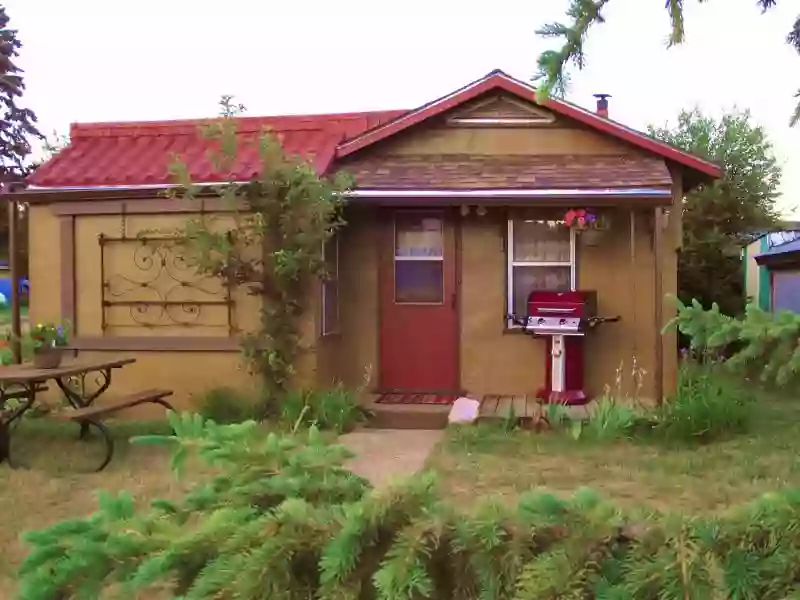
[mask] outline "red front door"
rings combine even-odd
[[[455,235],[452,221],[445,210],[399,210],[386,212],[380,267],[381,318],[380,323],[380,379],[382,391],[413,391],[435,393],[457,393],[459,389],[458,356],[458,319],[455,256]]]

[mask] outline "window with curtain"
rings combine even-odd
[[[526,304],[529,293],[534,290],[568,291],[574,288],[575,272],[575,252],[574,233],[561,220],[538,218],[532,214],[520,213],[513,214],[508,223],[507,265],[508,271],[508,311],[520,315],[526,314],[527,310]]]

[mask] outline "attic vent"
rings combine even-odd
[[[501,96],[497,96],[476,102],[455,113],[447,120],[447,124],[455,126],[490,127],[504,126],[511,127],[527,127],[550,124],[555,121],[555,117],[549,112],[533,105],[510,98]]]

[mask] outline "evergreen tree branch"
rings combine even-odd
[[[20,571],[20,600],[98,598],[113,593],[127,597],[178,597],[188,600],[306,600],[312,597],[328,600],[363,599],[511,600],[517,598],[759,598],[777,600],[788,597],[795,588],[800,554],[795,524],[800,521],[800,490],[770,494],[738,511],[716,518],[679,518],[655,515],[644,521],[627,516],[589,490],[579,490],[566,500],[537,490],[523,494],[516,505],[490,498],[466,513],[442,501],[432,476],[423,475],[376,492],[365,486],[354,496],[343,467],[340,447],[320,440],[317,432],[263,438],[256,428],[218,425],[190,415],[176,417],[177,435],[144,441],[175,444],[177,453],[185,449],[213,464],[228,486],[197,482],[208,500],[201,506],[183,499],[167,506],[157,501],[149,509],[137,510],[130,495],[101,496],[97,513],[86,518],[69,520],[24,536],[32,549]],[[270,471],[274,502],[261,506],[257,481]],[[336,481],[326,499],[319,498],[320,480]],[[313,480],[297,478],[300,471],[313,470]]]
[[[546,38],[556,38],[561,40],[561,47],[556,50],[547,50],[541,53],[537,61],[538,69],[533,79],[538,85],[537,96],[542,102],[551,96],[564,97],[569,79],[568,67],[573,64],[579,71],[584,69],[586,58],[583,46],[590,29],[595,24],[604,22],[601,11],[609,0],[572,0],[566,15],[572,19],[568,25],[559,22],[548,24],[536,31],[537,35]],[[684,0],[666,0],[665,7],[669,15],[671,27],[667,43],[668,49],[685,41]],[[786,37],[787,42],[800,54],[800,14]],[[777,0],[756,0],[763,13],[776,6]],[[800,119],[800,101],[790,118],[790,126],[794,126]],[[708,0],[697,0],[700,4]],[[800,97],[800,92],[794,96]]]
[[[561,97],[565,96],[568,79],[567,66],[572,63],[581,71],[585,65],[585,55],[583,45],[590,29],[593,25],[604,22],[601,10],[610,0],[572,0],[566,15],[571,18],[570,24],[556,23],[548,24],[537,30],[537,34],[546,38],[559,38],[563,40],[562,49],[543,51],[538,60],[538,71],[534,79],[540,82],[536,95],[540,102],[553,95]]]

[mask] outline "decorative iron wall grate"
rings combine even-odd
[[[196,267],[188,257],[180,238],[156,236],[112,237],[100,234],[99,239],[101,259],[102,301],[102,328],[104,332],[111,328],[134,327],[155,328],[159,327],[214,328],[226,329],[229,336],[235,334],[234,305],[230,286],[220,278],[199,273]]]

